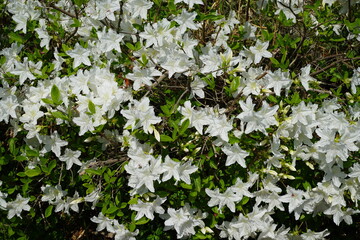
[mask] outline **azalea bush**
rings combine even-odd
[[[281,239],[355,239],[360,230],[360,103],[360,0],[293,1],[289,0],[228,1],[212,0],[56,0],[12,0],[0,2],[0,172],[0,230],[2,239]]]

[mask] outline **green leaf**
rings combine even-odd
[[[330,41],[335,42],[342,42],[346,40],[346,39],[342,37],[340,38],[331,38]]]
[[[275,67],[276,66],[280,64],[279,61],[272,57],[271,56],[270,60],[274,65],[275,63]]]
[[[58,87],[54,84],[51,90],[51,98],[52,100],[55,105],[60,105],[62,103],[60,89],[59,91]]]
[[[303,182],[302,184],[305,190],[310,190],[312,188],[311,184],[307,181]]]
[[[268,100],[274,103],[278,103],[278,101],[276,97],[272,95],[269,95],[268,98]]]
[[[212,74],[210,74],[205,77],[204,77],[200,79],[204,81],[208,84],[209,88],[210,89],[214,89],[216,84],[215,85],[215,81],[214,78]]]
[[[66,51],[71,50],[71,48],[65,44],[64,43],[62,44],[61,45],[63,52],[68,52]]]
[[[128,42],[125,44],[125,45],[131,50],[135,51],[136,49],[134,45]]]
[[[102,171],[98,169],[94,169],[90,168],[89,169],[85,169],[85,172],[88,173],[94,174],[97,175],[102,175]]]
[[[50,174],[52,170],[56,167],[57,163],[56,165],[57,161],[55,159],[51,161],[48,166],[48,174]]]
[[[241,201],[240,203],[241,205],[245,205],[250,199],[249,197],[244,196]]]
[[[80,6],[86,2],[86,0],[74,0],[74,2],[78,7],[82,7]]]
[[[142,218],[135,222],[136,225],[142,225],[147,223],[151,220],[147,218],[142,217],[144,218]]]
[[[176,129],[175,128],[172,132],[172,139],[175,141],[177,138],[178,130]]]
[[[42,101],[47,104],[51,104],[51,105],[55,103],[50,99],[44,98],[42,98]]]
[[[6,63],[6,57],[5,56],[1,56],[0,59],[0,65],[2,65]]]
[[[134,223],[130,223],[128,226],[128,228],[130,232],[134,232],[136,228],[136,224]]]
[[[45,213],[45,217],[49,217],[52,213],[52,212],[54,205],[50,205],[46,208]]]
[[[10,227],[12,226],[9,226],[7,227],[8,231],[8,235],[9,237],[15,234],[14,230]]]
[[[205,239],[209,239],[209,236],[207,235],[205,235],[200,232],[201,233],[198,233],[194,236],[198,239],[202,239],[200,240]]]
[[[195,189],[198,193],[199,192],[201,191],[202,187],[201,181],[201,177],[200,176],[196,178],[195,179],[194,181]]]
[[[138,200],[137,198],[133,198],[129,200],[128,203],[128,204],[132,205],[130,204],[137,204]]]
[[[52,116],[55,116],[53,117],[57,118],[65,120],[68,120],[68,117],[66,115],[59,111],[54,111],[56,112],[51,112]]]
[[[27,169],[25,172],[25,174],[29,177],[34,177],[40,175],[42,171],[41,170],[39,167],[37,167],[33,169]]]
[[[15,160],[20,162],[23,161],[27,160],[29,159],[25,156],[17,156],[16,155]]]
[[[9,145],[9,150],[12,155],[16,155],[17,154],[16,145],[15,147],[16,138],[11,138],[8,143]]]
[[[39,157],[39,152],[36,150],[28,148],[26,148],[26,156],[31,157]]]
[[[108,214],[111,214],[118,210],[119,208],[115,206],[112,206],[106,210],[107,215]]]
[[[125,208],[125,206],[126,208],[128,204],[126,202],[122,202],[120,206],[121,209]]]
[[[185,131],[186,131],[190,124],[190,123],[189,119],[186,119],[182,124],[180,129],[179,131],[179,135],[183,135]]]
[[[96,112],[96,108],[94,103],[90,100],[89,99],[88,106],[89,110],[91,114],[95,114]]]
[[[231,93],[235,92],[238,88],[240,85],[240,77],[236,77],[231,81],[230,88]]]
[[[180,182],[180,186],[185,189],[192,189],[192,185],[191,184],[187,184],[182,182],[181,184]]]
[[[224,15],[211,14],[203,15],[205,14],[200,14],[200,21],[208,20],[215,21],[219,20],[225,17]]]
[[[216,164],[212,158],[209,163],[211,168],[218,169],[217,165]]]
[[[77,19],[75,18],[71,19],[75,22],[69,26],[71,27],[75,27],[73,28],[81,27],[81,22]]]
[[[160,106],[161,109],[166,117],[169,117],[171,114],[171,112],[168,105],[167,105]]]
[[[292,95],[291,100],[285,100],[290,104],[297,104],[301,102],[301,100],[298,92],[296,92]]]
[[[160,135],[160,141],[163,142],[173,142],[174,141],[170,136],[164,135]]]
[[[26,174],[23,172],[19,172],[18,171],[17,176],[22,177],[26,177]]]
[[[192,192],[188,195],[193,198],[194,198],[199,194],[195,191]]]
[[[10,42],[13,42],[24,43],[25,40],[24,37],[17,33],[13,32],[12,32],[10,33],[9,34]]]

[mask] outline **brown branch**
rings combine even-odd
[[[89,164],[88,168],[93,168],[97,167],[102,166],[113,164],[119,162],[124,162],[130,160],[130,158],[126,157],[122,157],[124,158],[111,158],[107,160],[101,161],[96,161]]]
[[[317,71],[310,74],[310,76],[314,76],[323,72],[330,68],[339,63],[353,60],[357,60],[360,59],[360,57],[354,57],[356,58],[351,58],[336,60],[338,61],[333,62],[327,66]]]
[[[151,91],[151,90],[159,84],[160,84],[160,82],[164,80],[168,75],[168,71],[167,71],[161,75],[154,84],[149,87],[149,89],[144,96],[145,98]]]
[[[69,12],[64,10],[64,9],[58,7],[53,3],[52,2],[49,6],[56,10],[57,10],[64,14],[73,18],[77,18],[76,15],[73,14]]]

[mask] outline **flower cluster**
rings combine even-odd
[[[305,14],[307,3],[303,1],[259,1],[251,7],[247,7],[246,19],[241,18],[237,12],[229,10],[223,15],[214,10],[221,1],[215,1],[212,6],[201,0],[152,1],[148,0],[89,0],[67,1],[16,0],[5,3],[4,9],[12,21],[10,43],[0,50],[0,130],[5,129],[0,145],[0,163],[1,176],[0,210],[8,215],[4,221],[15,221],[25,211],[30,212],[29,218],[39,216],[64,218],[74,214],[87,216],[86,224],[97,224],[96,232],[107,231],[116,239],[135,239],[157,234],[169,237],[203,239],[208,238],[249,239],[323,239],[331,234],[325,223],[312,227],[310,215],[316,220],[329,216],[331,225],[353,224],[353,217],[360,212],[360,168],[359,159],[360,137],[360,75],[359,60],[352,48],[359,45],[360,33],[350,20],[357,16],[348,7],[358,5],[359,1],[322,1],[323,5],[341,4],[341,13],[348,13],[349,23],[337,26],[318,22],[316,11],[332,12],[316,4],[314,13]],[[346,41],[343,54],[331,54],[331,48],[318,62],[305,54],[314,51],[307,40],[307,36],[328,37],[334,42]],[[272,11],[271,16],[277,16],[277,26],[296,26],[291,34],[270,33],[271,26],[260,21],[259,25],[249,20],[251,14],[267,17],[264,11]],[[322,68],[324,62],[333,56],[345,57]],[[340,62],[345,73],[338,78]],[[141,226],[161,224],[148,230]],[[331,88],[339,82],[341,86],[337,89]]]

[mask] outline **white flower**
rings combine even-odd
[[[67,54],[74,59],[73,66],[73,68],[75,68],[79,66],[82,63],[88,66],[91,66],[91,63],[88,57],[90,54],[90,50],[84,48],[78,43],[76,43],[75,48],[72,50],[67,51]]]
[[[162,214],[165,212],[161,205],[163,203],[166,201],[166,198],[160,198],[158,195],[157,198],[152,202],[144,202],[140,200],[138,200],[138,203],[133,205],[130,205],[130,209],[133,210],[137,211],[137,216],[136,214],[135,220],[137,220],[141,219],[144,215],[149,219],[153,220],[154,218],[154,212],[161,214]]]
[[[329,215],[333,215],[333,221],[338,227],[341,221],[345,221],[348,225],[351,225],[353,222],[351,215],[352,215],[356,214],[360,212],[359,210],[355,210],[350,208],[347,208],[344,212],[341,208],[341,205],[337,204],[338,205],[334,205],[323,212],[325,213],[323,214]]]
[[[104,52],[108,52],[114,49],[115,50],[121,53],[120,42],[122,42],[122,38],[125,37],[121,34],[118,34],[111,29],[109,29],[106,33],[105,28],[104,28],[102,32],[100,31],[97,32],[98,37],[100,42],[98,46],[99,49]]]
[[[206,82],[200,79],[200,77],[196,76],[195,76],[193,81],[192,81],[190,85],[191,89],[191,93],[192,95],[196,95],[201,98],[204,98],[205,96],[203,89],[207,84]]]
[[[209,123],[208,117],[207,116],[204,111],[201,110],[199,111],[194,110],[191,106],[191,102],[190,101],[186,101],[183,107],[181,106],[178,107],[178,111],[185,117],[181,120],[181,124],[182,123],[188,119],[190,122],[190,127],[195,127],[197,131],[201,134],[203,134],[203,126]]]
[[[156,76],[161,76],[161,72],[157,70],[153,67],[147,68],[140,68],[139,66],[135,65],[135,66],[133,69],[133,73],[130,73],[126,75],[127,78],[134,81],[133,88],[136,91],[140,89],[140,88],[143,84],[149,86],[151,86],[154,79],[153,77]]]
[[[5,210],[6,210],[7,204],[6,200],[3,198],[5,198],[7,197],[7,193],[4,193],[0,191],[0,209]],[[2,181],[0,181],[0,186],[2,185]]]
[[[3,119],[7,124],[9,121],[9,116],[11,116],[13,118],[17,118],[16,111],[16,109],[19,105],[17,98],[14,96],[10,96],[0,100],[0,123]]]
[[[287,194],[280,197],[280,201],[287,203],[289,203],[289,213],[293,212],[296,208],[300,207],[304,202],[303,196],[304,198],[304,193],[302,190],[298,190],[288,186],[287,189]]]
[[[145,39],[146,43],[145,47],[147,48],[154,44],[155,47],[160,47],[166,42],[167,42],[171,41],[173,37],[171,33],[170,24],[170,22],[166,19],[161,20],[161,21],[150,24],[149,23],[144,27],[144,31],[139,34],[141,38]]]
[[[179,28],[180,32],[183,33],[187,30],[187,28],[194,30],[196,30],[198,29],[198,25],[194,23],[197,13],[195,12],[188,12],[183,8],[181,13],[182,14],[175,17],[177,18],[173,19],[180,25]]]
[[[25,102],[27,103],[23,103],[23,109],[25,113],[19,118],[20,121],[24,123],[28,123],[36,125],[38,119],[45,115],[44,112],[40,111],[41,103],[29,103]]]
[[[41,189],[43,191],[43,195],[41,199],[41,201],[48,201],[51,203],[53,203],[59,200],[63,197],[67,195],[67,192],[62,190],[61,184],[54,187],[50,185],[45,185],[47,186],[42,186]]]
[[[310,90],[309,89],[309,85],[308,82],[311,81],[316,81],[316,79],[310,76],[310,70],[311,66],[309,63],[308,65],[302,68],[301,69],[301,76],[300,74],[299,79],[301,82],[306,91]]]
[[[262,58],[263,57],[268,58],[272,57],[272,55],[267,49],[269,45],[269,42],[262,42],[259,40],[257,40],[255,46],[251,46],[249,49],[249,50],[245,48],[245,52],[241,53],[244,55],[250,57],[253,61],[254,64],[256,64],[260,62]]]
[[[249,154],[249,153],[241,149],[238,144],[235,144],[231,146],[229,145],[227,145],[222,148],[222,151],[227,155],[227,159],[225,165],[226,166],[232,165],[232,164],[236,162],[241,166],[244,168],[246,168],[245,158],[250,155]]]
[[[312,231],[309,229],[308,228],[307,232],[300,235],[301,237],[301,239],[311,240],[326,239],[325,237],[329,235],[330,233],[327,229],[321,232],[316,232]]]
[[[21,213],[24,209],[24,211],[28,211],[30,210],[30,206],[28,204],[30,198],[24,198],[19,194],[17,194],[17,196],[16,200],[7,203],[7,206],[8,214],[7,218],[10,219],[14,217],[16,215],[21,218]]]
[[[178,174],[180,179],[176,179],[174,175],[174,177],[177,181],[180,180],[181,180],[188,184],[191,184],[190,174],[191,174],[197,171],[198,167],[191,165],[191,161],[187,161],[179,166],[178,170]]]
[[[43,136],[42,142],[45,144],[44,149],[47,153],[48,152],[51,150],[57,157],[59,157],[61,153],[61,147],[65,146],[69,143],[68,142],[61,139],[57,131],[55,131],[49,136]]]
[[[360,85],[360,67],[356,69],[354,69],[353,75],[351,79],[351,91],[354,95],[355,94],[357,93],[357,89],[356,87]]]
[[[172,208],[168,208],[167,213],[164,217],[167,219],[164,224],[165,224],[165,231],[173,228],[177,231],[177,239],[189,237],[195,234],[195,227],[198,226],[204,229],[205,225],[202,219],[208,215],[206,213],[202,214],[201,211],[195,211],[198,209],[191,208],[187,202],[185,206],[177,210]]]
[[[15,62],[15,66],[14,70],[11,71],[11,73],[19,76],[19,82],[21,86],[27,79],[33,80],[37,78],[33,75],[33,73],[40,74],[41,72],[42,71],[38,71],[41,69],[42,63],[41,61],[37,62],[36,64],[31,61],[28,61],[28,59],[26,56],[23,61],[23,63],[16,61]]]
[[[254,111],[254,106],[255,106],[252,102],[252,101],[251,97],[247,97],[246,103],[242,101],[239,102],[240,105],[243,111],[243,112],[238,115],[237,118],[247,123],[246,125],[245,134],[258,130],[267,135],[266,128],[268,128],[272,125],[278,125],[278,123],[275,118],[274,116],[276,113],[279,106],[277,105],[270,107],[268,103],[264,101],[263,100],[263,105],[261,109],[257,112]]]
[[[93,216],[90,220],[93,222],[98,224],[96,231],[101,231],[106,228],[107,231],[110,232],[115,233],[115,230],[113,226],[113,220],[108,218],[109,217],[105,217],[101,211],[98,216],[99,217]]]
[[[149,133],[152,134],[154,129],[152,125],[161,122],[161,118],[155,116],[154,108],[153,107],[149,105],[150,101],[149,98],[145,97],[139,101],[135,100],[133,101],[133,105],[130,106],[128,110],[121,110],[121,114],[126,118],[128,119],[128,120],[124,127],[126,128],[129,126],[131,126],[133,130],[139,127],[140,126],[142,126],[145,133]]]
[[[80,116],[78,117],[73,118],[73,122],[77,125],[80,126],[79,137],[88,131],[93,131],[95,130],[94,125],[93,118],[89,115],[85,113],[80,113]]]
[[[94,209],[97,203],[102,195],[100,189],[95,189],[94,191],[84,197],[84,201],[86,202],[90,202],[94,203],[92,205],[92,209]]]
[[[180,179],[179,172],[180,162],[177,162],[173,161],[168,155],[165,157],[165,161],[162,165],[163,170],[164,168],[164,174],[162,180],[162,181],[166,181],[172,178],[173,177],[178,180]]]
[[[219,193],[219,189],[218,188],[214,190],[206,189],[205,190],[206,194],[211,197],[211,199],[208,203],[208,206],[211,207],[218,205],[219,207],[220,213],[222,208],[226,205],[232,212],[235,212],[235,202],[241,201],[242,197],[235,193],[232,188],[227,188],[225,192],[223,193]]]
[[[61,156],[59,158],[60,161],[66,162],[66,169],[69,170],[75,162],[75,164],[81,166],[82,164],[82,163],[79,159],[81,152],[78,150],[74,151],[70,149],[67,148],[65,151],[65,153]]]
[[[282,88],[288,88],[291,86],[292,82],[292,81],[289,77],[289,73],[288,71],[284,72],[283,73],[281,69],[279,69],[274,72],[268,72],[268,73],[265,77],[267,80],[268,78],[268,83],[267,88],[273,88],[276,95],[279,96],[282,94],[280,93]]]
[[[152,159],[149,163],[145,165],[140,168],[132,161],[131,161],[125,166],[125,170],[129,173],[131,174],[128,184],[130,186],[137,190],[145,186],[149,191],[154,192],[155,192],[154,183],[154,181],[158,181],[161,182],[160,180],[160,176],[164,171],[161,167],[161,160],[160,158],[154,159],[156,158],[152,158]]]
[[[142,19],[147,19],[147,12],[152,6],[153,4],[154,3],[146,0],[130,0],[125,3],[125,7],[128,9],[131,14],[133,18],[135,18],[139,16]]]
[[[222,115],[218,117],[215,117],[215,116],[209,119],[209,125],[206,131],[206,133],[209,133],[211,137],[212,136],[215,136],[220,137],[223,141],[227,142],[229,141],[228,132],[233,129],[232,123],[231,121],[227,121],[226,115]]]
[[[114,229],[115,233],[115,240],[136,240],[135,236],[138,235],[139,231],[138,229],[135,231],[131,232],[127,229],[125,227],[123,224],[119,224],[117,220],[113,220]]]

